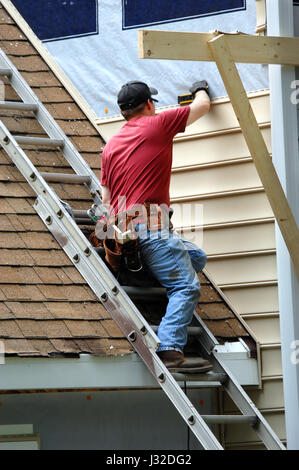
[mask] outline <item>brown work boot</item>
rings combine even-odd
[[[157,353],[164,364],[170,372],[175,373],[186,373],[193,374],[207,372],[211,370],[213,366],[209,361],[204,359],[200,357],[186,357],[181,353],[175,350],[165,350]]]

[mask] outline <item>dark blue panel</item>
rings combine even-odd
[[[13,3],[28,23],[39,38],[44,41],[51,41],[55,40],[94,34],[98,34],[97,0],[12,0]]]
[[[202,16],[206,16],[246,9],[246,0],[159,0],[122,0],[123,8],[123,29],[135,28],[142,26],[185,20]]]

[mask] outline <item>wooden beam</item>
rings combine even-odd
[[[140,30],[138,33],[138,40],[139,58],[148,59],[161,59],[176,60],[199,61],[214,61],[207,42],[215,37],[215,33],[198,33],[144,30]],[[279,37],[270,37],[239,34],[226,34],[226,40],[234,62],[241,63],[273,64],[290,65],[299,66],[299,38]]]
[[[209,41],[208,46],[217,65],[243,133],[263,185],[269,200],[270,204],[287,246],[297,274],[299,277],[299,230],[276,172],[266,145],[249,101],[233,58],[230,52],[228,39],[226,35],[222,35]]]

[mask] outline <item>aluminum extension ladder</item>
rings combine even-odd
[[[224,364],[214,356],[214,349],[218,342],[198,315],[194,313],[199,323],[200,341],[205,355],[213,364],[213,371],[199,375],[171,374],[160,360],[156,352],[159,341],[154,331],[145,320],[129,296],[117,281],[83,233],[63,203],[47,182],[83,183],[89,191],[95,204],[102,207],[100,182],[73,145],[3,51],[0,48],[0,77],[6,77],[23,102],[0,102],[0,109],[23,110],[34,112],[36,118],[47,134],[49,138],[41,138],[13,136],[0,120],[0,144],[38,196],[33,207],[72,261],[78,270],[132,345],[156,380],[192,431],[205,450],[223,450],[222,446],[210,428],[208,424],[247,423],[252,427],[268,449],[284,450],[285,448],[254,404]],[[241,411],[241,415],[215,415],[203,416],[199,414],[178,383],[192,380],[215,387],[222,387]],[[23,143],[34,145],[44,145],[55,148],[60,148],[64,157],[69,163],[76,174],[72,175],[39,172],[19,145]]]

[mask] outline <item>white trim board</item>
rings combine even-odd
[[[33,358],[7,357],[4,365],[0,365],[0,391],[17,390],[84,389],[88,388],[109,389],[132,389],[159,388],[156,381],[136,353],[117,357],[97,357],[86,354],[82,354],[79,358]],[[242,385],[259,385],[257,360],[248,357],[248,353],[243,346],[241,351],[237,349],[235,353],[229,349],[218,352],[225,361],[225,354],[232,372]],[[196,387],[196,382],[187,382],[191,387]]]

